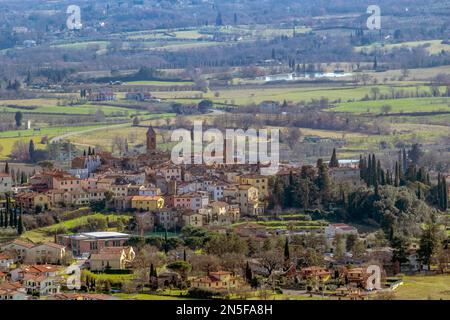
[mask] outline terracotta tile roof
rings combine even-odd
[[[0,260],[11,260],[14,259],[10,256],[6,254],[2,253],[0,253]]]
[[[161,199],[163,199],[163,197],[159,196],[133,196],[132,199],[132,201],[157,201]]]
[[[52,272],[56,272],[62,267],[55,265],[28,265],[30,266],[25,266],[21,268],[23,273],[41,273]]]
[[[17,290],[24,287],[23,286],[20,282],[3,282],[5,283],[0,283],[0,289],[5,290]]]
[[[49,242],[45,243],[36,245],[37,248],[37,246],[41,246],[43,245],[57,249],[63,249],[66,247],[63,245],[57,244],[52,242]]]
[[[26,242],[16,239],[15,240],[10,243],[10,244],[14,244],[15,245],[24,247],[29,249],[35,246],[36,245],[29,242]]]

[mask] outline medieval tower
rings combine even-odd
[[[156,133],[153,128],[153,127],[150,126],[147,131],[146,136],[146,148],[147,152],[151,152],[156,151]]]

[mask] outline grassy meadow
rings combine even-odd
[[[379,100],[369,101],[361,101],[338,103],[336,107],[331,109],[331,111],[355,113],[360,114],[366,113],[381,114],[385,112],[384,110],[385,106],[389,106],[389,113],[401,113],[428,112],[438,112],[443,111],[450,112],[450,98],[446,97],[441,97],[437,98],[418,98],[396,99]]]
[[[450,275],[423,276],[406,276],[403,278],[404,284],[395,290],[394,298],[400,300],[425,300],[429,299],[436,300],[450,300]]]

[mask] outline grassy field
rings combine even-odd
[[[146,293],[140,294],[134,294],[116,293],[118,294],[114,294],[114,296],[122,300],[192,300],[192,299],[184,297],[169,296],[153,294],[144,294]]]
[[[383,106],[390,106],[390,110],[389,113],[420,112],[426,112],[445,111],[450,112],[450,98],[445,97],[441,98],[419,98],[397,99],[393,99],[369,101],[362,101],[341,103],[337,104],[337,107],[331,109],[331,111],[356,113],[369,113],[378,114],[383,113]]]
[[[68,49],[75,49],[77,50],[86,49],[90,47],[99,47],[99,49],[106,49],[110,43],[109,41],[88,41],[84,42],[77,42],[71,43],[57,44],[53,46],[57,48]]]
[[[85,270],[83,270],[83,275],[81,276],[89,276],[92,280],[92,278],[96,280],[97,281],[109,281],[113,286],[117,286],[123,284],[123,283],[131,280],[134,279],[134,274],[113,274],[99,273],[95,273]]]
[[[65,102],[64,100],[56,99],[21,99],[19,100],[0,100],[0,112],[14,112],[20,111],[25,114],[30,113],[68,114],[69,115],[86,115],[95,114],[96,111],[100,109],[107,115],[119,115],[117,114],[129,115],[145,113],[145,111],[135,110],[129,108],[125,108],[117,106],[103,105],[94,105],[90,104],[76,105],[71,106],[67,105],[57,105]]]
[[[108,219],[109,222],[113,222],[123,218],[129,219],[131,217],[124,215],[117,215],[111,214],[107,215],[98,213],[96,214],[92,214],[69,220],[58,223],[50,226],[27,231],[21,235],[21,239],[27,239],[35,243],[49,241],[53,241],[54,237],[52,233],[58,230],[63,229],[69,230],[86,225],[87,225],[89,218],[103,218]]]
[[[404,284],[398,288],[395,292],[395,299],[404,300],[421,300],[430,299],[437,300],[441,299],[446,300],[450,300],[450,275],[437,275],[435,276],[406,276],[403,278]]]
[[[53,127],[41,128],[41,130],[36,132],[32,129],[28,130],[15,130],[0,132],[0,159],[4,159],[8,158],[16,141],[23,141],[28,144],[30,140],[33,140],[36,149],[45,149],[46,145],[41,143],[41,138],[46,135],[50,139],[56,136],[71,132],[81,131],[96,128],[102,125],[92,125],[90,126],[77,126]]]

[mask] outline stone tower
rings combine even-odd
[[[146,136],[146,148],[147,152],[151,152],[156,150],[156,133],[153,128],[153,127],[150,126],[147,131]]]

